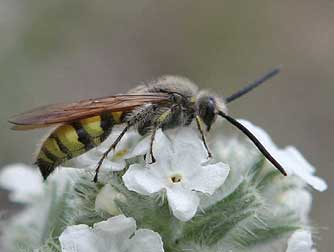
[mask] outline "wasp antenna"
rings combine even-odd
[[[238,121],[224,113],[225,112],[220,111],[218,114],[224,118],[233,125],[243,132],[256,146],[259,150],[284,176],[287,176],[287,174],[283,167],[280,164],[266,149],[262,144],[255,136],[254,134],[250,132],[247,128],[240,123]]]
[[[246,94],[255,88],[264,83],[269,79],[273,77],[279,73],[282,67],[283,66],[279,66],[275,68],[267,73],[257,80],[249,84],[240,90],[230,96],[226,98],[225,97],[225,102],[228,103],[229,103],[237,99]]]

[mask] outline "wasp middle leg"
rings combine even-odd
[[[149,153],[151,158],[150,163],[151,164],[155,163],[156,161],[156,160],[153,153],[153,145],[155,138],[156,132],[158,128],[155,124],[152,130],[150,141],[150,146]]]
[[[180,108],[179,105],[173,105],[165,111],[160,114],[155,120],[153,124],[152,133],[151,131],[150,146],[149,153],[151,157],[151,161],[150,164],[154,163],[156,162],[156,158],[154,157],[153,150],[153,146],[157,129],[161,127],[162,128],[168,128],[169,125],[170,127],[171,125],[171,118],[172,120],[173,116],[178,115],[178,109]],[[163,127],[166,126],[167,126],[167,127]]]
[[[196,121],[198,129],[201,135],[202,141],[206,149],[208,156],[208,158],[211,158],[212,157],[212,153],[211,153],[207,144],[206,138],[204,132],[202,124],[202,121],[200,117],[198,116],[196,116]]]

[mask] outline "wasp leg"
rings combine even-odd
[[[201,135],[202,140],[207,152],[208,156],[209,159],[210,157],[211,159],[212,155],[208,147],[205,136],[204,131],[202,125],[202,121],[200,117],[198,116],[196,116],[196,121],[198,129]]]
[[[156,160],[153,154],[153,145],[155,138],[156,132],[158,128],[158,127],[159,126],[155,125],[152,131],[150,141],[150,147],[149,151],[151,158],[150,164],[152,164],[156,162]]]
[[[149,153],[151,157],[151,161],[150,164],[155,163],[156,161],[156,160],[153,153],[153,144],[154,142],[157,129],[160,127],[170,119],[170,117],[175,111],[179,106],[180,105],[174,105],[160,115],[156,120],[153,127],[150,142],[150,148]]]
[[[101,166],[104,160],[113,149],[114,151],[117,145],[128,130],[131,126],[129,123],[123,130],[117,138],[113,143],[108,149],[106,152],[104,152],[101,158],[98,163],[97,167],[95,171],[95,175],[93,181],[96,183],[98,180],[98,174]]]

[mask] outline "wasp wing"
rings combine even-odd
[[[94,99],[89,99],[71,103],[60,104],[56,104],[39,107],[35,109],[18,115],[8,121],[14,125],[13,129],[18,130],[27,130],[29,129],[47,127],[56,124],[60,124],[77,120],[100,114],[104,112],[125,112],[130,111],[139,106],[150,103],[154,103],[157,104],[167,102],[169,98],[169,95],[157,93],[158,94],[132,94],[118,95]]]

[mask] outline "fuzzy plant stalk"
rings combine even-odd
[[[225,132],[225,124],[217,125],[210,135],[209,144],[213,157],[208,159],[206,150],[197,132],[190,127],[166,131],[158,131],[153,150],[156,159],[156,163],[149,163],[145,157],[149,150],[150,139],[133,132],[127,133],[114,152],[110,154],[103,164],[98,183],[92,182],[93,171],[101,155],[118,135],[117,130],[99,147],[86,153],[60,168],[44,183],[36,168],[20,164],[9,165],[2,170],[0,177],[1,186],[9,191],[10,199],[14,202],[24,205],[23,210],[9,219],[2,218],[2,250],[9,252],[160,252],[179,252],[183,251],[200,252],[257,252],[261,251],[308,252],[315,251],[315,245],[311,236],[316,230],[310,226],[309,215],[312,199],[311,190],[324,191],[327,187],[325,182],[314,175],[315,170],[294,147],[278,148],[265,131],[245,120],[238,120],[258,138],[275,158],[281,163],[288,173],[287,177],[282,176],[262,155],[248,139],[241,135],[228,136]]]

